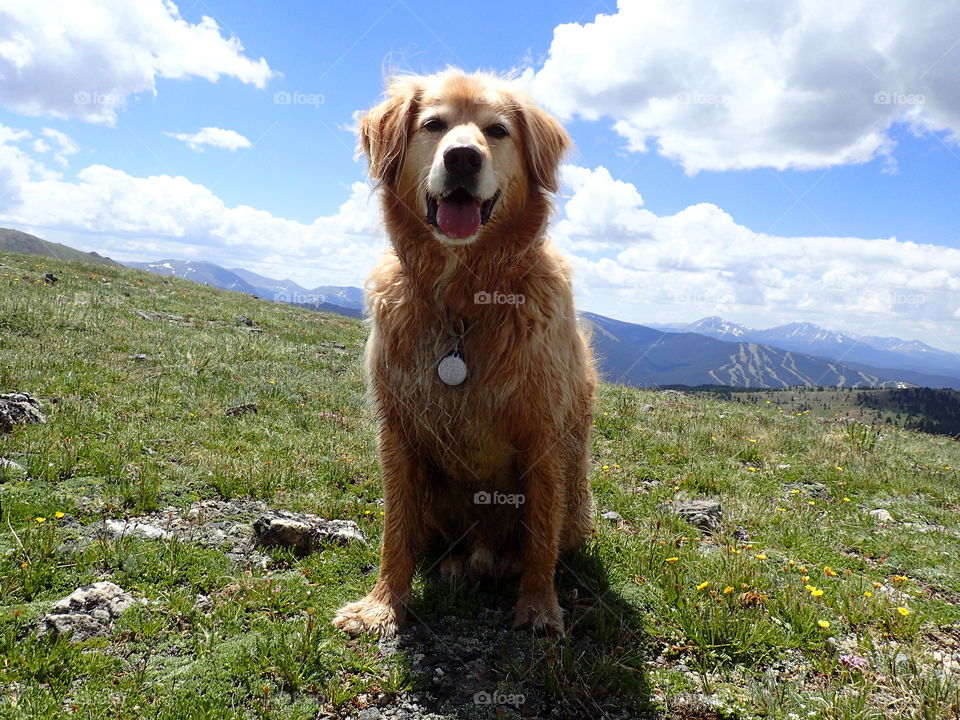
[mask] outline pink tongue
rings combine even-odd
[[[481,201],[478,199],[474,201],[462,202],[443,200],[438,201],[437,222],[441,231],[450,238],[461,239],[473,235],[481,224]]]

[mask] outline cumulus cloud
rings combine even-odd
[[[911,336],[919,332],[931,343],[960,349],[960,330],[954,320],[960,310],[960,250],[887,238],[868,239],[852,237],[782,237],[750,231],[716,205],[704,203],[690,206],[671,216],[658,216],[643,208],[643,198],[633,185],[613,179],[605,168],[564,167],[563,179],[569,196],[551,234],[559,246],[574,256],[580,289],[597,311],[638,322],[687,321],[713,313],[757,327],[801,320],[866,334],[888,333]]]
[[[55,232],[61,241],[71,245],[71,233],[80,238],[98,237],[97,250],[121,259],[156,259],[160,257],[194,257],[229,266],[241,265],[274,276],[284,275],[305,283],[361,284],[370,267],[375,263],[383,247],[378,203],[364,182],[350,184],[345,200],[335,213],[305,223],[272,215],[266,211],[247,206],[229,207],[208,188],[180,176],[160,175],[140,178],[104,165],[91,165],[80,170],[74,180],[64,179],[26,151],[32,140],[29,132],[0,126],[0,219],[5,226],[36,229],[42,237]]]
[[[960,351],[960,250],[899,241],[895,238],[783,237],[753,232],[714,204],[696,204],[671,215],[658,216],[644,207],[642,195],[633,184],[615,180],[605,168],[565,167],[562,172],[566,196],[551,231],[552,238],[574,261],[578,294],[584,308],[634,322],[688,321],[714,313],[758,328],[801,319],[852,332],[913,337]],[[34,230],[43,236],[124,259],[197,258],[231,267],[239,265],[272,277],[289,277],[309,287],[321,284],[360,285],[384,247],[378,203],[366,183],[356,182],[345,188],[345,200],[334,213],[303,223],[248,206],[229,207],[208,188],[182,177],[163,175],[139,177],[100,164],[82,168],[73,179],[66,179],[27,152],[34,139],[28,132],[0,126],[0,169],[0,189],[8,191],[0,205],[0,224]]]
[[[133,93],[156,92],[156,78],[180,79],[198,77],[215,83],[222,75],[262,88],[274,73],[262,57],[256,61],[245,54],[243,46],[236,37],[225,37],[214,20],[206,15],[195,25],[184,20],[173,0],[76,0],[0,0],[0,101],[13,111],[30,116],[49,115],[114,125],[117,114]]]
[[[31,144],[34,152],[38,152],[36,142],[41,142],[41,151],[49,151],[49,146],[41,139],[34,139],[33,144],[29,143],[33,136],[29,131],[10,127],[0,124],[0,211],[18,205],[21,201],[21,192],[24,185],[31,181],[54,180],[61,177],[60,173],[51,170],[24,149],[24,145]]]
[[[202,152],[205,145],[234,151],[251,147],[251,142],[244,136],[232,130],[213,127],[205,127],[195,133],[178,133],[166,132],[165,134],[186,143],[191,149]]]
[[[873,1],[793,0],[771,3],[728,0],[707,4],[693,0],[619,0],[617,13],[597,15],[592,23],[558,25],[541,69],[523,74],[534,95],[563,118],[608,119],[631,151],[644,152],[652,146],[690,172],[754,168],[815,168],[863,162],[891,152],[894,144],[888,135],[891,124],[904,121],[918,131],[938,132],[954,143],[960,126],[960,75],[957,70],[960,3],[930,2],[921,13],[910,0]]]
[[[41,132],[44,139],[40,138],[35,141],[35,150],[38,152],[53,152],[53,156],[56,162],[63,167],[67,167],[69,163],[69,156],[76,154],[80,150],[72,138],[65,133],[51,128],[43,128]],[[52,149],[48,141],[52,142],[54,146]],[[38,143],[43,149],[37,149]]]

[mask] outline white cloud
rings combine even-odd
[[[21,190],[29,181],[54,180],[61,177],[60,173],[48,169],[43,163],[38,161],[20,146],[26,143],[33,137],[29,131],[12,128],[0,124],[0,213],[6,208],[17,206],[21,201]],[[35,152],[37,139],[33,144]]]
[[[655,144],[660,153],[681,163],[688,172],[764,167],[809,168],[864,162],[893,150],[888,130],[892,123],[907,122],[917,130],[941,132],[955,142],[960,124],[960,82],[956,70],[960,52],[960,2],[931,2],[920,12],[910,0],[869,1],[795,0],[771,3],[728,0],[707,4],[693,0],[619,0],[616,14],[598,15],[592,23],[558,25],[546,60],[538,71],[528,69],[523,75],[533,94],[563,118],[610,119],[630,150],[641,152]]]
[[[866,334],[920,335],[933,344],[960,350],[960,330],[954,318],[960,307],[960,249],[898,241],[894,238],[868,239],[852,237],[782,237],[753,232],[713,204],[696,204],[670,216],[658,216],[642,208],[642,198],[633,185],[614,180],[606,169],[567,166],[563,174],[565,186],[572,192],[550,234],[559,246],[574,256],[578,283],[592,308],[634,322],[685,321],[716,314],[757,327],[800,320]]]
[[[0,0],[0,97],[8,108],[24,115],[75,118],[112,125],[130,95],[142,92],[156,92],[156,78],[182,79],[196,76],[215,83],[223,75],[262,88],[273,74],[265,59],[252,60],[236,37],[224,37],[214,19],[205,16],[195,25],[184,20],[173,0],[29,0]]]
[[[63,167],[67,167],[69,163],[69,156],[76,154],[79,150],[75,142],[66,134],[60,131],[50,128],[43,128],[42,135],[53,142],[57,148],[54,152],[54,159]],[[46,149],[38,152],[44,152],[49,151],[49,144],[39,138],[36,143],[42,143]]]
[[[244,136],[232,130],[213,127],[205,127],[195,133],[178,133],[166,132],[165,134],[186,143],[191,149],[202,152],[205,145],[234,151],[238,149],[251,147],[251,142]]]
[[[644,208],[642,196],[633,184],[615,180],[605,168],[565,167],[562,172],[568,195],[550,232],[553,239],[574,261],[578,291],[584,308],[637,323],[688,321],[713,313],[757,327],[802,320],[854,332],[915,338],[960,351],[960,250],[899,241],[895,238],[782,237],[753,232],[713,204],[697,204],[661,217]],[[122,259],[197,258],[231,267],[240,265],[274,278],[288,277],[308,287],[324,284],[361,285],[384,247],[378,201],[365,183],[355,182],[345,189],[345,200],[335,213],[304,223],[248,206],[229,207],[209,189],[185,178],[165,175],[139,177],[101,165],[89,165],[68,181],[23,150],[33,141],[29,133],[0,125],[0,169],[0,186],[9,192],[0,206],[0,223]]]
[[[6,226],[37,230],[41,237],[57,234],[61,242],[78,245],[121,259],[156,259],[160,257],[196,257],[227,266],[241,265],[269,275],[283,275],[307,284],[361,284],[383,248],[378,203],[365,183],[357,182],[349,185],[347,198],[334,214],[303,223],[247,206],[229,207],[209,189],[182,177],[162,175],[139,178],[103,165],[91,165],[77,172],[76,180],[66,180],[20,148],[31,141],[30,133],[0,125],[0,221]],[[279,255],[285,260],[266,262],[265,258]],[[89,246],[88,237],[97,237],[97,246]],[[71,233],[82,241],[70,241]]]

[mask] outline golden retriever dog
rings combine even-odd
[[[439,558],[442,577],[521,575],[514,626],[561,633],[564,619],[553,584],[559,553],[578,547],[592,530],[593,504],[587,481],[595,376],[591,352],[577,325],[569,267],[545,236],[562,156],[571,143],[562,126],[509,81],[486,75],[449,70],[436,75],[397,78],[389,85],[385,100],[360,119],[360,146],[379,189],[391,248],[367,282],[367,299],[372,325],[365,353],[369,395],[376,412],[379,458],[384,482],[385,519],[379,576],[369,595],[340,609],[333,623],[348,633],[393,634],[405,621],[413,574],[423,554]]]

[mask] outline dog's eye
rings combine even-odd
[[[447,124],[442,120],[438,118],[431,118],[424,122],[421,127],[425,130],[431,132],[437,132],[447,129]]]
[[[509,134],[507,128],[502,124],[497,123],[486,128],[485,132],[491,137],[497,139],[504,138]]]

